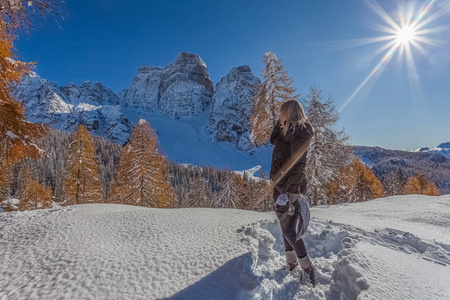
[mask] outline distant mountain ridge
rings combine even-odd
[[[406,178],[417,175],[418,171],[426,174],[428,178],[434,182],[440,190],[442,194],[450,194],[450,159],[446,157],[441,153],[437,153],[429,151],[413,151],[415,152],[396,150],[389,150],[378,147],[354,146],[354,154],[360,158],[365,164],[369,165],[377,176],[383,181],[388,173],[397,172],[401,169]]]
[[[441,144],[436,147],[432,148],[426,147],[419,148],[416,152],[429,153],[441,154],[444,156],[448,158],[450,158],[450,142],[446,142]]]

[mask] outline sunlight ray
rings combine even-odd
[[[415,39],[419,42],[423,43],[436,47],[445,47],[449,45],[446,42],[440,41],[422,36],[417,36]]]
[[[356,89],[353,93],[345,102],[339,109],[341,113],[351,102],[355,97],[366,85],[374,76],[376,74],[380,76],[383,71],[384,71],[385,67],[392,57],[395,51],[399,46],[399,44],[395,43],[380,61],[377,65],[371,72]]]
[[[395,39],[395,35],[389,35],[387,36],[374,37],[368,38],[354,39],[337,41],[330,43],[326,43],[326,45],[329,51],[342,50],[360,47],[373,44],[389,41]]]
[[[393,35],[396,35],[398,31],[398,30],[391,27],[387,26],[383,24],[373,24],[372,26],[373,28],[378,30],[379,31],[389,33]]]
[[[418,26],[419,24],[419,23],[429,10],[432,5],[435,1],[436,0],[431,0],[428,4],[419,11],[416,17],[416,18],[412,24],[415,28],[417,24]],[[420,22],[427,24],[427,20]],[[427,18],[429,19],[433,18],[432,17],[432,15]],[[430,20],[429,22],[431,22]]]
[[[386,44],[381,47],[377,48],[367,55],[370,59],[372,59],[376,57],[381,53],[382,53],[386,50],[389,49],[396,44],[397,44],[397,41],[395,40],[391,40],[390,42]]]
[[[414,49],[417,49],[423,56],[428,57],[428,53],[422,45],[415,40],[414,40],[412,42],[411,40],[411,44],[416,48]]]
[[[425,29],[417,30],[417,27],[415,31],[418,36],[423,35],[429,34],[432,33],[437,33],[447,31],[450,29],[448,26],[441,26],[437,27],[429,28]]]
[[[399,30],[401,29],[398,25],[386,12],[375,0],[366,0],[366,2],[371,9],[378,15],[387,23],[392,27],[397,30]]]

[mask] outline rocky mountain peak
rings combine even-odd
[[[176,60],[163,68],[159,67],[143,67],[139,68],[138,73],[134,78],[130,87],[122,93],[124,106],[140,110],[146,112],[161,112],[165,115],[172,118],[188,118],[197,116],[202,112],[210,105],[214,89],[212,80],[210,79],[208,70],[205,63],[198,55],[186,52],[182,52],[177,56]]]
[[[34,73],[30,73],[22,78],[21,82],[14,87],[11,92],[13,97],[24,105],[27,118],[34,122],[39,122],[50,123],[53,128],[65,131],[74,131],[78,125],[82,124],[95,134],[106,137],[113,141],[124,143],[128,138],[131,127],[128,120],[122,112],[118,105],[119,99],[111,90],[100,83],[93,84],[88,81],[83,82],[80,86],[72,83],[64,87],[59,87],[54,83],[40,77]]]
[[[209,131],[214,142],[224,141],[234,143],[239,150],[247,150],[251,148],[249,141],[250,135],[250,127],[249,120],[251,113],[251,102],[258,92],[261,81],[253,75],[249,66],[245,65],[237,67],[231,69],[228,74],[217,83],[211,107],[211,111],[208,126]]]

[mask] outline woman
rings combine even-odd
[[[271,168],[270,177],[275,184],[273,194],[274,202],[276,201],[274,208],[280,221],[285,247],[286,259],[287,265],[289,270],[293,270],[299,263],[302,268],[310,277],[311,283],[315,284],[315,270],[302,239],[297,237],[296,227],[298,218],[301,221],[299,197],[306,194],[307,184],[305,174],[305,168],[307,156],[307,150],[314,131],[313,127],[308,121],[302,106],[297,100],[290,100],[282,104],[280,112],[280,119],[271,134],[270,141],[274,146]]]

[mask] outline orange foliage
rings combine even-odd
[[[9,196],[9,179],[12,164],[25,157],[38,158],[42,152],[33,141],[43,136],[46,131],[46,126],[30,123],[25,119],[23,107],[17,102],[12,99],[9,94],[9,90],[13,84],[19,81],[21,76],[32,68],[32,64],[19,61],[15,59],[16,57],[12,51],[13,47],[13,37],[5,31],[5,27],[0,28],[0,123],[0,202]]]
[[[23,75],[34,67],[34,63],[28,63],[17,60],[17,56],[13,52],[14,32],[18,29],[23,29],[30,28],[32,24],[36,20],[31,20],[33,15],[41,17],[53,10],[56,4],[52,1],[48,0],[32,0],[28,1],[16,0],[0,0],[0,48],[0,202],[8,198],[9,194],[9,179],[12,164],[25,157],[38,158],[42,151],[32,142],[45,134],[47,127],[41,124],[28,123],[24,116],[24,110],[22,106],[11,98],[9,92],[11,86],[18,82]]]
[[[156,133],[151,128],[148,122],[141,120],[133,130],[130,140],[123,148],[116,174],[116,182],[113,188],[113,192],[112,201],[117,203],[150,207],[167,208],[172,207],[175,199],[175,195],[174,190],[169,180],[169,177],[166,158],[158,153]]]
[[[101,202],[103,194],[101,184],[98,164],[95,157],[95,149],[92,138],[87,130],[83,125],[79,125],[77,129],[72,136],[73,141],[71,143],[69,147],[67,162],[68,163],[67,172],[64,182],[64,204],[69,205],[87,203],[96,203]]]
[[[385,196],[381,182],[375,175],[370,168],[366,167],[360,160],[359,158],[355,157],[350,165],[342,168],[340,170],[336,180],[331,182],[328,187],[328,195],[330,199],[330,204],[341,202],[358,202],[370,200],[383,197]]]
[[[0,155],[2,159],[10,161],[11,163],[19,160],[24,157],[38,157],[40,153],[38,147],[33,143],[33,139],[37,139],[45,134],[45,127],[39,124],[30,123],[25,119],[23,107],[9,96],[9,90],[14,83],[18,82],[23,75],[33,67],[33,64],[18,61],[12,51],[13,45],[13,40],[12,36],[4,32],[4,30],[0,30],[0,117]]]
[[[20,194],[18,208],[21,211],[28,210],[32,210],[42,208],[51,208],[53,204],[52,201],[52,192],[50,187],[44,187],[37,181],[33,179],[30,170],[26,169],[23,175],[22,182],[23,185]]]
[[[434,183],[430,182],[427,177],[423,174],[418,174],[420,175],[414,176],[409,178],[405,186],[406,195],[407,194],[418,194],[432,196],[440,196],[440,192],[439,190]]]
[[[295,95],[295,89],[293,86],[293,79],[288,77],[281,59],[278,59],[274,53],[266,52],[263,61],[265,65],[265,69],[263,71],[264,82],[262,84],[258,93],[253,100],[252,109],[252,114],[250,118],[251,130],[251,141],[257,145],[262,145],[269,139],[273,128],[276,124],[281,105],[284,101],[297,99],[300,95]]]

